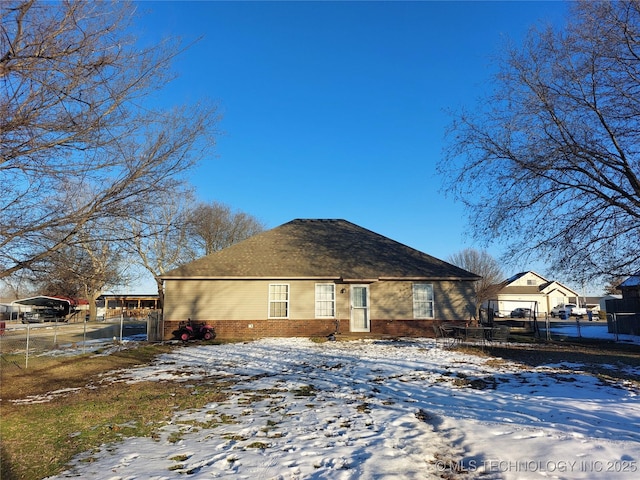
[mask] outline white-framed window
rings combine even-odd
[[[434,303],[433,286],[432,284],[418,283],[413,283],[413,310],[415,319],[427,319],[434,318]]]
[[[331,283],[317,283],[315,286],[315,318],[335,318],[335,284]]]
[[[269,307],[268,318],[288,318],[289,312],[289,284],[269,284]]]

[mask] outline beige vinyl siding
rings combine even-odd
[[[290,281],[291,289],[291,295],[290,306],[291,310],[290,315],[290,319],[311,319],[315,318],[315,281]]]
[[[293,280],[286,282],[290,284],[290,319],[312,319],[316,318],[315,305],[315,285],[318,283],[334,283],[330,281],[310,280]],[[340,291],[346,286],[341,284],[336,284],[335,289],[335,300],[336,316],[344,318],[348,318],[349,312],[349,293],[346,288],[344,294]]]
[[[280,283],[288,283],[290,291],[289,320],[307,320],[315,318],[315,284],[322,281],[315,280],[166,280],[164,310],[165,320],[172,321],[187,320],[259,320],[268,318],[269,298],[269,284]],[[370,319],[413,319],[413,281],[385,281],[369,283],[370,293]],[[416,283],[432,283],[434,292],[434,319],[468,319],[473,311],[473,283],[466,281],[440,281],[426,282],[422,281]],[[350,284],[336,284],[336,317],[348,321],[350,314]]]
[[[413,318],[412,307],[412,282],[400,281],[379,281],[370,285],[370,315],[372,319],[409,319]]]
[[[165,285],[165,295],[164,312],[165,320],[183,320],[187,318],[194,320],[255,319],[266,318],[268,310],[268,282],[248,280],[235,280],[231,281],[215,280],[166,280]]]
[[[413,319],[413,283],[428,283],[433,285],[434,301],[434,319],[468,319],[473,310],[473,282],[431,281],[380,281],[370,285],[371,303],[371,319]]]
[[[165,286],[166,291],[164,309],[166,320],[183,320],[187,318],[194,320],[254,320],[267,319],[269,306],[269,284],[289,284],[289,319],[313,319],[315,315],[315,288],[316,280],[290,280],[286,281],[254,280],[167,280]]]
[[[451,319],[468,320],[474,313],[474,300],[473,282],[465,281],[445,281],[441,282],[434,282],[434,297],[435,319]]]

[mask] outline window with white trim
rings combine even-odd
[[[419,319],[434,318],[434,303],[433,284],[415,283],[413,285],[413,311],[415,319]]]
[[[315,318],[335,318],[335,284],[331,283],[317,283],[315,286]]]
[[[269,311],[268,318],[288,318],[289,308],[289,284],[269,284]]]

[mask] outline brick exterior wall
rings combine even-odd
[[[324,337],[336,332],[336,320],[331,319],[283,320],[257,320],[253,321],[239,320],[218,320],[205,322],[214,327],[217,340],[250,340],[268,337]],[[375,336],[410,337],[434,337],[433,324],[440,324],[442,321],[430,320],[388,320],[372,319],[370,332],[349,332],[349,320],[340,320],[337,334],[354,338],[365,338]],[[165,321],[164,328],[164,339],[168,340],[173,338],[172,332],[178,328],[180,322],[174,321]]]
[[[310,337],[327,336],[336,331],[335,320],[328,319],[324,320],[289,320],[284,319],[280,320],[258,320],[254,321],[240,320],[217,320],[205,322],[214,327],[217,339],[224,340],[249,340],[268,337]],[[180,322],[170,321],[165,321],[164,330],[166,339],[172,339],[172,332],[178,328]]]
[[[433,320],[371,320],[371,334],[385,335],[397,337],[403,336],[406,337],[430,337],[434,336],[433,326],[434,322]]]

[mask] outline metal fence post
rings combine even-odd
[[[30,325],[31,324],[27,323],[27,333],[26,342],[25,361],[25,369],[29,368],[28,367],[29,352],[30,332]]]
[[[121,314],[120,319],[120,327],[119,346],[119,350],[123,349],[122,348],[123,340],[123,328],[124,316],[125,315]]]

